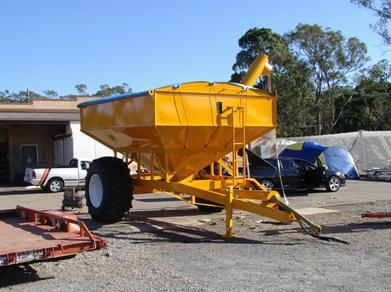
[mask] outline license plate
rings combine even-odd
[[[42,259],[44,258],[44,251],[42,250],[31,250],[33,251],[20,252],[16,253],[16,262],[18,263],[23,262],[27,262]]]

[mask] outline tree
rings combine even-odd
[[[47,90],[43,91],[43,92],[47,98],[56,98],[58,97],[58,93],[56,91],[52,90]]]
[[[294,136],[306,133],[310,134],[311,127],[314,123],[312,112],[308,110],[312,103],[312,85],[310,81],[310,72],[303,62],[299,62],[295,56],[290,51],[288,45],[284,37],[267,28],[251,28],[239,40],[239,44],[241,51],[237,54],[236,61],[232,68],[235,72],[231,77],[231,81],[235,82],[239,82],[255,58],[260,54],[267,54],[273,66],[273,69],[271,77],[272,85],[271,91],[278,91],[278,125],[277,132],[279,136]],[[265,80],[261,78],[255,87],[264,88]]]
[[[122,85],[118,85],[111,87],[109,85],[105,84],[99,86],[100,90],[95,93],[95,95],[100,96],[104,96],[119,95],[132,92],[132,90],[128,85],[127,83],[122,83]]]
[[[42,98],[42,96],[30,90],[20,91],[16,93],[15,92],[11,92],[8,90],[3,90],[5,91],[0,91],[0,101],[7,102],[27,102],[34,99],[38,99]]]
[[[333,31],[328,28],[324,29],[318,25],[299,24],[293,31],[286,35],[289,44],[298,59],[306,63],[311,71],[311,77],[315,90],[315,101],[317,116],[317,135],[322,134],[322,127],[327,132],[331,132],[337,123],[347,105],[352,102],[352,97],[346,99],[344,103],[337,108],[335,102],[338,90],[348,84],[352,74],[364,66],[368,59],[366,55],[367,51],[366,45],[354,37],[347,39],[338,31]]]
[[[236,61],[232,67],[234,73],[231,77],[231,81],[236,82],[240,82],[240,80],[244,75],[252,63],[259,54],[268,54],[270,61],[273,65],[273,73],[280,73],[284,71],[287,64],[295,61],[293,55],[290,53],[288,45],[282,36],[267,28],[251,28],[239,40],[239,46],[241,50],[236,57]],[[262,83],[261,81],[258,86]]]
[[[391,130],[391,98],[390,100],[391,86],[390,79],[391,67],[387,60],[382,60],[363,72],[358,81],[357,85],[353,90],[352,94],[354,95],[355,102],[350,104],[341,119],[336,128],[339,131],[375,130]]]
[[[87,85],[86,85],[82,83],[80,84],[75,85],[75,89],[77,90],[79,96],[80,95],[85,95],[83,96],[87,95]]]
[[[375,31],[381,36],[383,40],[386,45],[391,45],[391,36],[389,27],[391,22],[391,0],[351,0],[351,2],[359,6],[364,7],[369,9],[378,17],[378,21],[373,25],[370,27]]]

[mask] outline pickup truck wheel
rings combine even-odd
[[[225,208],[223,207],[218,207],[201,205],[197,205],[198,209],[203,212],[206,213],[216,213],[220,212]],[[196,198],[195,202],[198,203],[215,205],[219,205],[219,204],[206,200],[196,197]]]
[[[87,173],[85,188],[86,198],[88,209],[91,216],[95,221],[103,223],[113,223],[121,220],[126,212],[132,207],[132,202],[133,198],[132,193],[132,180],[130,176],[129,169],[123,161],[117,158],[111,157],[102,157],[92,162]]]
[[[62,180],[59,178],[54,178],[50,179],[46,186],[46,190],[49,192],[53,193],[57,192],[61,192],[63,189],[64,184]]]

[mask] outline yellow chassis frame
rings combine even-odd
[[[149,174],[144,175],[135,175],[133,178],[134,194],[141,194],[157,192],[163,193],[188,203],[197,205],[222,206],[225,208],[226,218],[226,228],[225,237],[233,237],[233,209],[241,210],[283,222],[293,222],[299,219],[305,222],[309,225],[319,234],[321,230],[321,227],[312,223],[307,219],[286,205],[282,200],[278,192],[274,191],[268,191],[258,182],[254,179],[248,178],[245,179],[245,185],[238,184],[234,187],[233,182],[233,178],[227,177],[214,177],[210,179],[202,179],[192,180],[191,177],[182,181],[174,182],[159,180]],[[196,196],[214,203],[217,205],[202,204],[196,203]],[[190,195],[191,199],[187,200],[183,197],[185,194]]]

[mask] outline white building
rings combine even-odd
[[[34,100],[30,102],[20,103],[0,103],[0,183],[21,182],[26,167],[40,167],[38,166],[50,167],[62,165],[66,165],[74,157],[80,157],[93,160],[98,157],[105,156],[113,156],[113,151],[80,132],[80,115],[77,104],[97,97],[76,97],[78,98],[64,100],[60,99],[54,100]]]

